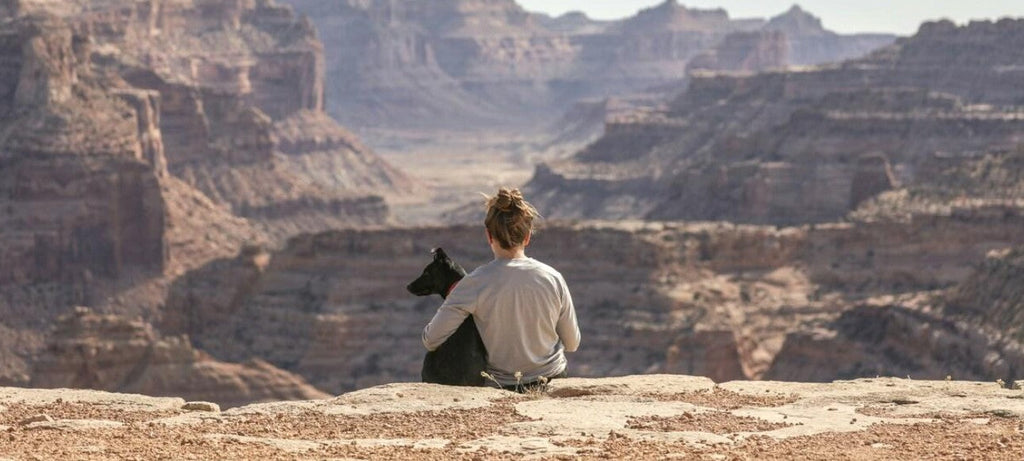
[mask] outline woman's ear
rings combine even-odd
[[[523,242],[523,246],[524,248],[528,246],[529,245],[532,234],[532,232],[530,232],[526,234],[526,235]]]
[[[490,234],[488,229],[485,228],[485,233],[488,243],[491,244],[493,243],[493,239]]]

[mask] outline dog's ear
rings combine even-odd
[[[433,255],[435,260],[446,260],[449,258],[448,257],[445,252],[442,248],[439,247],[432,250]]]

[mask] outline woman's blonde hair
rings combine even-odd
[[[509,250],[521,246],[533,230],[533,220],[540,215],[533,206],[524,199],[522,193],[516,188],[500,188],[496,195],[487,197],[487,212],[484,224],[492,239],[496,239],[503,250]]]

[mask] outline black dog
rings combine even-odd
[[[487,353],[472,316],[469,316],[449,338],[434,351],[426,353],[421,374],[422,382],[450,385],[469,386],[485,386],[485,379],[480,373],[486,369]],[[455,284],[465,276],[465,270],[449,258],[441,248],[437,248],[432,251],[434,257],[432,262],[426,266],[421,276],[406,286],[409,292],[418,296],[426,296],[437,294],[445,298]]]

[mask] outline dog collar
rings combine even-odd
[[[459,282],[457,281],[456,281],[452,283],[447,290],[446,295],[445,293],[445,298],[447,298]]]

